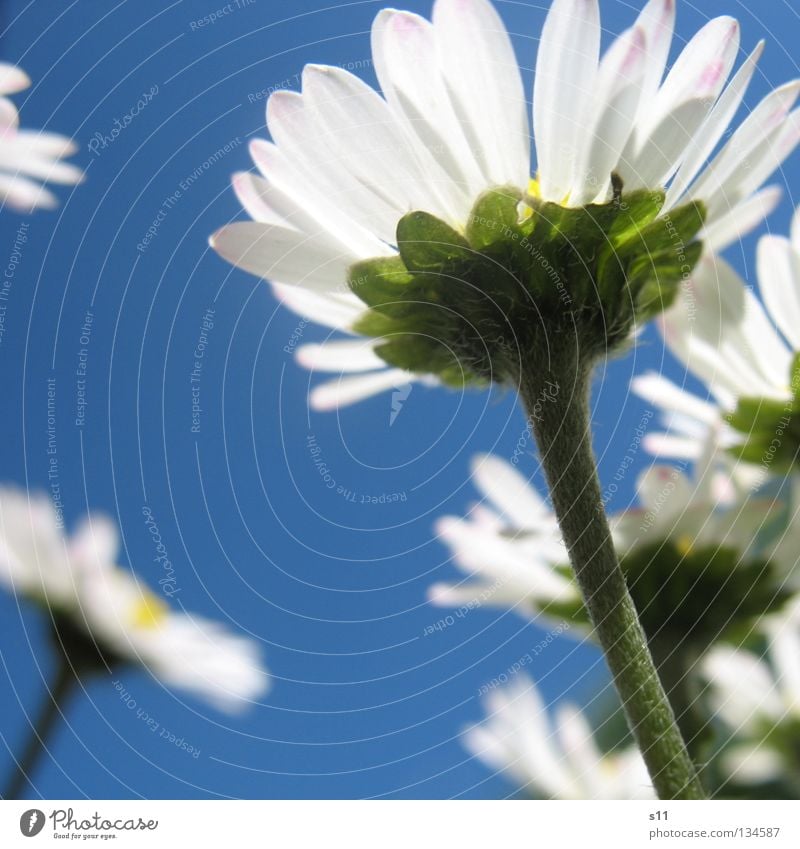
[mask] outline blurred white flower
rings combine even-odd
[[[559,704],[552,719],[533,681],[520,673],[509,685],[490,691],[485,700],[486,720],[465,730],[463,740],[467,749],[492,769],[506,771],[511,778],[532,795],[550,799],[573,800],[598,799],[618,800],[655,798],[645,764],[636,748],[630,747],[606,754],[602,753],[594,739],[592,729],[579,709],[570,704]]]
[[[777,203],[777,190],[759,188],[800,141],[800,117],[793,110],[800,84],[791,82],[766,95],[734,133],[730,131],[764,46],[759,43],[729,81],[739,49],[739,24],[731,17],[717,17],[691,38],[667,72],[675,15],[675,0],[650,0],[634,23],[600,56],[601,25],[598,0],[553,0],[539,43],[533,97],[533,126],[537,156],[537,177],[531,181],[531,133],[520,69],[503,22],[488,0],[435,0],[431,22],[410,12],[387,9],[378,14],[372,27],[372,54],[383,97],[344,69],[309,64],[303,71],[302,92],[276,91],[267,102],[267,124],[274,141],[253,141],[250,151],[261,176],[243,172],[234,176],[235,191],[253,221],[226,225],[211,237],[211,245],[229,262],[272,282],[286,303],[300,313],[336,330],[350,331],[366,309],[347,286],[348,269],[359,260],[396,255],[396,224],[410,211],[426,211],[462,232],[477,198],[489,188],[505,186],[572,208],[611,199],[613,173],[620,177],[625,191],[667,189],[664,217],[684,203],[702,200],[708,212],[703,240],[717,251],[754,226]],[[386,365],[374,351],[379,339],[362,343],[337,340],[297,352],[304,366],[345,376],[314,391],[311,404],[322,409],[349,403],[418,378]],[[300,287],[297,295],[284,293],[287,286]]]
[[[115,564],[120,549],[117,528],[105,516],[89,515],[70,537],[66,535],[50,500],[44,495],[30,495],[6,485],[0,488],[0,580],[15,596],[32,598],[49,611],[56,625],[61,618],[80,629],[95,645],[99,653],[142,666],[166,685],[186,689],[225,711],[236,712],[266,693],[270,682],[255,641],[236,635],[212,620],[175,611],[129,571]]]
[[[457,583],[436,583],[429,589],[431,603],[443,606],[480,605],[511,607],[524,616],[533,615],[554,604],[580,605],[580,594],[568,574],[560,573],[556,567],[568,565],[569,560],[554,513],[525,477],[507,461],[493,455],[477,455],[472,462],[473,479],[485,502],[473,506],[467,518],[448,516],[439,520],[436,529],[439,537],[451,550],[454,564],[472,579]]]
[[[466,518],[449,516],[438,520],[437,531],[442,542],[452,550],[452,563],[468,576],[466,580],[434,584],[429,591],[430,602],[440,606],[473,608],[485,605],[511,608],[523,616],[565,619],[580,608],[580,597],[568,566],[569,560],[553,513],[532,485],[514,466],[499,457],[480,455],[473,461],[473,481],[490,506],[481,503],[471,509]],[[643,472],[637,480],[638,505],[609,517],[615,545],[622,559],[642,551],[665,550],[663,543],[670,542],[681,559],[698,550],[711,552],[727,549],[735,551],[734,565],[758,564],[770,558],[782,577],[796,573],[797,550],[800,545],[800,522],[792,521],[772,541],[765,543],[762,532],[776,519],[785,519],[784,507],[771,499],[754,496],[731,477],[728,463],[715,463],[713,451],[700,458],[691,478],[675,467],[655,465]],[[578,627],[568,631],[575,638],[583,637],[586,631]],[[665,574],[664,580],[677,580],[679,575]],[[631,591],[636,594],[638,581],[632,581]]]
[[[718,645],[705,659],[703,669],[710,686],[710,700],[716,715],[722,718],[734,736],[735,744],[725,752],[725,765],[734,780],[740,783],[759,783],[782,778],[786,770],[785,757],[791,759],[800,726],[800,605],[795,603],[787,614],[773,619],[765,630],[770,640],[767,657],[759,657],[751,651]],[[781,727],[786,728],[786,734],[781,734]],[[794,764],[795,771],[800,766],[799,762]]]
[[[55,196],[41,184],[47,182],[69,185],[77,184],[83,180],[83,172],[77,167],[60,160],[76,152],[77,148],[71,139],[52,133],[19,129],[19,114],[13,103],[6,95],[14,94],[27,88],[30,84],[30,78],[19,68],[10,64],[0,62],[0,202],[20,212],[30,212],[37,208],[55,208],[58,202]]]
[[[758,244],[757,265],[759,287],[764,300],[764,306],[741,277],[720,257],[709,254],[700,261],[689,284],[684,286],[676,304],[659,319],[664,338],[671,350],[704,382],[725,411],[731,411],[740,397],[761,397],[778,401],[788,401],[792,398],[791,371],[794,357],[800,350],[800,208],[794,215],[791,238],[773,235],[763,236]]]

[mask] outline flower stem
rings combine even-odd
[[[589,393],[593,358],[579,355],[577,336],[566,334],[550,341],[559,348],[548,352],[549,362],[533,362],[530,368],[523,368],[519,390],[534,431],[551,492],[552,501],[582,595],[626,713],[628,723],[640,749],[660,799],[699,799],[706,798],[654,665],[612,541],[591,444]]]
[[[48,692],[46,699],[33,723],[23,750],[16,762],[14,770],[2,798],[8,800],[21,798],[42,754],[46,750],[47,740],[62,713],[64,703],[70,694],[77,680],[76,676],[65,654],[59,652],[58,667],[55,680]]]

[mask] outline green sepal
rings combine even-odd
[[[744,437],[742,442],[729,448],[728,452],[738,460],[763,466],[775,474],[783,474],[795,471],[800,467],[800,353],[794,357],[789,376],[791,396],[784,401],[770,398],[746,397],[738,399],[736,409],[725,417],[729,425]]]
[[[639,190],[626,195],[620,204],[618,216],[608,233],[608,242],[612,249],[619,249],[632,240],[641,239],[643,230],[657,217],[665,201],[665,193],[661,191]]]
[[[618,180],[610,203],[571,208],[525,196],[530,215],[520,214],[521,191],[501,186],[481,194],[465,224],[464,234],[427,212],[415,211],[404,216],[397,226],[398,257],[362,261],[351,268],[350,288],[371,310],[356,323],[355,331],[385,340],[375,349],[388,363],[415,372],[432,373],[456,385],[496,382],[517,385],[521,361],[546,357],[553,334],[579,334],[587,359],[619,349],[629,341],[633,327],[669,306],[700,255],[701,245],[694,238],[704,219],[702,206],[693,203],[671,211],[667,220],[657,219],[665,198],[662,192],[637,191],[625,196]]]
[[[519,220],[518,207],[522,194],[514,187],[502,187],[488,191],[481,195],[471,211],[466,227],[466,237],[471,246],[476,250],[482,250],[498,242],[506,241],[514,234],[521,234],[528,231]]]
[[[400,315],[407,313],[409,308],[408,301],[414,278],[407,270],[401,258],[397,256],[361,261],[350,267],[348,278],[348,284],[352,292],[358,296],[369,307],[391,314]]]
[[[694,548],[687,552],[679,550],[673,542],[664,540],[638,548],[620,560],[644,629],[648,635],[674,639],[676,645],[692,645],[701,652],[719,640],[735,641],[752,629],[754,622],[764,616],[781,610],[792,596],[780,568],[771,562],[756,558],[743,561],[739,549],[717,545]]]
[[[410,272],[440,272],[447,266],[470,261],[475,252],[463,236],[444,222],[426,212],[417,211],[409,213],[401,218],[397,227],[397,243],[403,263]]]

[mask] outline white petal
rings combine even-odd
[[[82,170],[76,166],[56,160],[44,158],[27,150],[24,142],[20,142],[18,133],[11,143],[0,143],[0,168],[15,173],[28,175],[43,180],[68,185],[72,185],[82,182],[84,178]]]
[[[13,140],[19,124],[19,113],[12,101],[4,97],[0,97],[0,143],[7,143]]]
[[[754,153],[750,161],[742,164],[739,171],[719,197],[723,209],[755,192],[775,171],[779,169],[788,156],[794,151],[800,142],[800,108],[786,116],[785,120]],[[713,200],[709,204],[709,219],[720,214],[720,210],[714,206]]]
[[[339,191],[326,198],[324,191],[305,175],[297,170],[281,149],[270,143],[255,139],[250,146],[251,155],[267,181],[266,185],[253,177],[251,192],[262,197],[260,202],[292,226],[314,236],[324,233],[354,256],[360,258],[367,258],[390,255],[393,251],[373,233],[371,229],[363,226],[337,205],[344,198]],[[277,105],[274,110],[281,111]]]
[[[306,369],[325,372],[344,373],[366,372],[386,368],[387,364],[374,352],[374,340],[360,340],[332,341],[321,344],[310,344],[302,346],[297,350],[296,358],[298,363]]]
[[[605,798],[608,791],[607,778],[603,771],[601,755],[593,736],[591,728],[586,719],[578,708],[569,704],[563,704],[558,707],[556,714],[556,724],[560,741],[571,769],[582,789],[582,797],[590,799],[598,799]]]
[[[669,188],[664,208],[666,212],[679,202],[680,197],[700,170],[728,128],[742,102],[764,47],[763,40],[756,47],[725,89],[704,123],[693,139],[686,153],[682,164]]]
[[[337,139],[325,126],[319,114],[307,105],[303,96],[295,92],[279,91],[271,95],[267,104],[267,121],[269,129],[283,157],[290,162],[295,172],[302,177],[296,182],[324,208],[329,202],[339,214],[386,241],[394,240],[397,220],[397,210],[364,187],[342,162]],[[276,178],[269,168],[263,168],[264,176],[270,179]],[[316,204],[302,204],[309,209],[316,209]],[[262,154],[266,150],[263,144],[257,148]],[[330,226],[338,226],[333,219]],[[300,192],[291,191],[294,196]]]
[[[696,438],[672,436],[667,434],[648,434],[643,438],[642,443],[646,451],[657,458],[670,459],[685,459],[694,461],[700,458],[703,449],[701,444]]]
[[[672,40],[675,20],[675,0],[649,0],[637,19],[635,26],[644,30],[647,50],[647,58],[645,75],[642,86],[642,98],[640,104],[640,114],[648,110],[663,78]]]
[[[732,181],[739,182],[743,179],[741,172],[752,167],[751,161],[755,152],[779,129],[797,99],[800,88],[800,82],[794,81],[778,88],[763,98],[722,149],[694,182],[684,200],[703,199],[714,215],[721,214],[717,207],[722,207],[721,212],[729,210],[738,197],[733,190]]]
[[[114,566],[118,557],[120,546],[120,537],[118,528],[112,520],[102,515],[92,514],[82,521],[70,539],[69,544],[69,554],[73,568],[105,568]]]
[[[0,173],[0,201],[18,211],[23,212],[30,212],[37,208],[53,209],[57,207],[58,201],[53,193],[33,181],[21,176],[14,176]]]
[[[571,206],[580,206],[598,198],[603,201],[609,186],[611,172],[615,169],[623,149],[629,137],[638,108],[646,55],[643,30],[634,29],[621,36],[608,51],[601,62],[596,84],[594,125],[587,128],[586,137],[578,162],[569,201]]]
[[[327,130],[327,138],[336,145],[339,168],[345,168],[358,178],[365,187],[395,212],[396,220],[411,209],[422,209],[441,216],[443,211],[425,180],[408,139],[386,102],[368,85],[352,74],[340,68],[308,64],[303,70],[303,95],[308,106],[317,114]]]
[[[729,212],[719,215],[706,226],[699,235],[705,250],[718,254],[754,230],[777,208],[783,193],[780,186],[770,186],[752,195],[736,205]]]
[[[318,291],[342,290],[347,278],[348,269],[354,258],[339,251],[329,243],[286,228],[261,224],[257,222],[239,222],[220,228],[209,240],[212,248],[230,263],[262,278],[269,278],[287,284],[299,284]]]
[[[681,104],[696,100],[706,100],[710,109],[727,80],[738,50],[739,40],[739,23],[729,16],[721,16],[710,21],[694,35],[674,63],[651,105],[645,120],[644,135],[662,123],[665,117],[679,108]]]
[[[17,134],[17,140],[21,143],[31,152],[41,156],[56,158],[61,158],[72,155],[78,151],[78,145],[71,139],[62,135],[43,131],[22,129]]]
[[[691,481],[678,469],[667,466],[654,466],[642,472],[637,481],[637,493],[644,508],[655,513],[659,528],[670,530],[669,522],[683,511],[691,498],[694,487]]]
[[[381,11],[375,19],[372,29],[372,52],[377,76],[387,101],[409,132],[415,136],[434,185],[441,193],[447,192],[450,207],[458,217],[465,219],[476,197],[487,184],[469,147],[455,113],[439,67],[438,48],[433,25],[418,15],[389,9]]]
[[[589,119],[599,61],[600,31],[598,0],[554,0],[545,22],[538,51],[534,81],[533,108],[533,121],[538,173],[541,195],[546,200],[562,202],[570,190],[572,177]]]
[[[454,105],[468,136],[474,143],[473,151],[481,151],[485,175],[489,181],[498,185],[510,184],[526,188],[530,175],[530,134],[527,103],[520,72],[511,41],[500,17],[488,0],[437,0],[434,6],[433,19],[441,60]]]
[[[745,395],[768,395],[772,397],[784,397],[790,356],[775,330],[771,326],[758,302],[735,271],[719,257],[707,256],[695,268],[692,279],[683,286],[677,304],[662,316],[659,325],[668,345],[709,387],[724,402],[719,390],[735,397]]]
[[[679,56],[646,113],[640,119],[640,124],[635,134],[635,143],[625,154],[620,173],[630,187],[662,185],[672,176],[689,150],[692,139],[713,106],[728,77],[737,53],[739,40],[739,27],[734,18],[720,17],[709,22],[692,39]]]
[[[759,784],[781,779],[784,773],[784,766],[780,753],[773,749],[743,744],[738,744],[723,753],[722,762],[734,782],[748,784]]]
[[[296,286],[273,283],[272,287],[275,295],[286,307],[304,318],[327,327],[339,330],[349,331],[358,319],[363,315],[366,307],[353,293],[332,293],[316,292]]]
[[[237,198],[246,212],[255,221],[266,224],[283,226],[293,229],[298,229],[295,225],[278,213],[268,201],[268,184],[248,172],[235,172],[231,178],[232,185]]]
[[[680,413],[709,425],[716,424],[720,418],[720,413],[716,406],[700,398],[675,384],[674,382],[655,372],[650,372],[644,375],[634,378],[631,383],[631,388],[637,395],[664,410]]]
[[[4,62],[0,62],[0,94],[14,94],[27,88],[31,85],[31,81],[27,74],[19,67],[9,63]]]
[[[309,399],[312,410],[327,411],[350,405],[392,389],[418,380],[417,376],[399,369],[389,369],[375,373],[362,376],[333,380],[316,386],[310,393]]]
[[[769,648],[769,652],[775,667],[777,681],[784,699],[786,709],[796,713],[800,712],[800,634],[796,623],[789,620],[770,630],[772,638]]]
[[[725,647],[718,646],[709,653],[703,664],[705,673],[712,686],[712,695],[716,710],[735,731],[745,731],[764,717],[775,720],[782,718],[783,710],[774,681],[766,664],[748,651],[739,651]]]
[[[791,225],[791,239],[794,246],[797,251],[800,252],[800,207],[797,207],[793,215]]]
[[[544,523],[549,529],[553,521],[553,515],[544,500],[536,491],[532,483],[508,462],[496,456],[483,454],[475,457],[471,463],[473,477],[475,484],[506,519],[510,523],[518,529],[541,529]]]
[[[800,351],[800,257],[789,240],[782,237],[768,235],[759,240],[757,256],[758,279],[767,310],[786,338],[796,351]]]

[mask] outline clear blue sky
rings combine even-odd
[[[276,682],[263,706],[232,720],[177,692],[169,693],[140,672],[124,673],[125,685],[148,713],[202,752],[196,760],[152,734],[121,702],[110,681],[94,681],[70,703],[48,759],[35,776],[36,791],[46,797],[483,797],[507,796],[514,787],[467,757],[457,741],[460,728],[482,716],[476,689],[519,659],[541,636],[535,627],[501,611],[476,610],[442,633],[422,635],[443,613],[426,605],[426,587],[457,574],[431,532],[437,515],[464,512],[476,494],[468,481],[469,458],[479,450],[511,455],[524,420],[509,393],[459,394],[416,387],[391,427],[389,394],[333,415],[307,412],[308,375],[283,351],[299,319],[278,307],[265,285],[225,264],[207,249],[208,234],[240,213],[229,183],[230,172],[251,167],[245,143],[264,132],[264,89],[296,86],[304,62],[353,66],[370,81],[368,29],[381,3],[241,2],[210,27],[192,26],[224,2],[19,2],[0,5],[1,59],[23,64],[35,85],[17,98],[25,123],[75,136],[89,179],[73,191],[60,189],[61,209],[34,215],[13,288],[1,348],[0,478],[41,489],[47,482],[46,380],[56,378],[59,475],[69,523],[91,508],[115,516],[124,533],[123,561],[156,588],[160,576],[141,509],[150,506],[168,548],[185,608],[227,621],[260,642]],[[1,595],[0,733],[17,745],[53,667],[42,614]],[[741,18],[746,51],[762,36],[770,41],[746,105],[798,72],[792,56],[800,28],[789,0],[756,5],[730,0],[704,0],[703,4],[679,3],[679,42],[714,14],[729,13]],[[653,367],[681,379],[682,373],[649,332],[634,352],[609,366],[596,393],[596,437],[605,479],[612,477],[646,408],[627,391],[630,376]],[[548,698],[588,702],[606,677],[595,653],[565,640],[548,649],[533,668]],[[546,3],[499,2],[529,83]],[[193,433],[190,376],[203,315],[215,310],[202,375],[200,433]],[[94,314],[88,356],[86,425],[75,427],[76,371],[86,311]],[[602,0],[608,35],[628,26],[640,4]],[[313,435],[336,482],[357,495],[352,501],[323,486],[307,447]],[[155,85],[153,100],[112,143],[90,150]],[[4,210],[0,222],[0,263],[10,253],[21,219]],[[360,504],[361,494],[404,493],[407,500],[386,505]],[[730,253],[741,272],[749,274],[754,238]],[[785,231],[793,205],[789,193],[768,226]],[[632,497],[634,474],[626,476],[611,507],[624,507]],[[777,180],[800,186],[800,157],[795,156]],[[144,250],[136,249],[161,209],[163,219]],[[0,777],[11,767],[10,755],[0,746]],[[411,0],[406,7],[428,15],[431,3]],[[304,342],[324,337],[324,330],[308,326]]]

